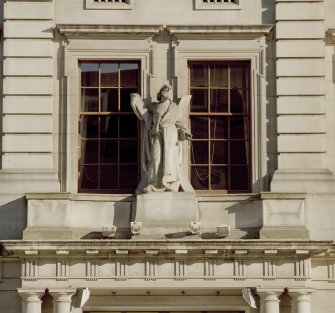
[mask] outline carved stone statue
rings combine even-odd
[[[144,130],[142,138],[141,157],[142,168],[146,177],[142,177],[142,180],[138,188],[139,192],[147,193],[155,191],[171,191],[178,192],[180,188],[180,176],[181,178],[180,159],[181,155],[180,148],[180,141],[189,140],[192,136],[189,130],[186,126],[185,118],[185,114],[188,114],[188,108],[191,96],[183,96],[178,105],[172,101],[173,96],[172,87],[169,85],[163,85],[157,95],[158,102],[154,102],[146,105],[140,95],[135,93],[131,94],[131,105],[135,113],[140,120],[144,122]]]

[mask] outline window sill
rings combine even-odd
[[[123,201],[128,202],[134,198],[134,194],[100,194],[72,193],[28,193],[26,195],[26,199],[31,200],[64,200],[87,201],[91,201],[104,202],[108,201],[115,202]]]
[[[253,193],[233,194],[221,194],[197,193],[196,196],[199,202],[235,202],[252,201],[256,201],[261,199],[261,197],[259,193]]]

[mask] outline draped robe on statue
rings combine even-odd
[[[179,142],[186,139],[185,135],[190,133],[183,120],[182,115],[185,111],[185,106],[180,106],[173,102],[168,103],[158,102],[145,106],[139,95],[132,95],[132,106],[136,115],[143,121],[145,125],[142,138],[141,164],[146,177],[139,185],[138,191],[142,192],[163,191],[179,191],[181,172],[181,151]],[[153,134],[152,129],[157,126],[157,134]]]

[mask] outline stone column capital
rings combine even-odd
[[[50,294],[52,295],[53,299],[53,313],[69,313],[71,312],[72,300],[73,295],[76,293],[76,289],[53,289],[55,290],[50,290]]]
[[[315,291],[315,289],[311,289],[305,288],[307,289],[291,289],[289,290],[289,294],[293,300],[299,300],[303,301],[304,298],[309,299],[310,299],[310,295],[314,293]]]
[[[22,299],[22,312],[25,313],[41,313],[41,305],[42,303],[41,298],[44,293],[44,291],[38,290],[32,290],[18,289],[18,293]]]
[[[41,303],[41,297],[44,295],[45,291],[39,290],[32,290],[18,289],[18,293],[23,301],[26,302],[34,302]]]
[[[51,290],[50,293],[52,295],[54,303],[55,302],[72,303],[72,297],[76,292],[76,290],[68,289],[70,290]]]
[[[279,296],[283,293],[283,289],[266,288],[262,287],[264,288],[257,288],[257,293],[260,297],[260,313],[279,313],[279,302],[280,304]]]
[[[278,298],[284,291],[284,289],[274,288],[265,288],[261,287],[263,288],[257,288],[257,293],[261,298],[267,298],[276,297],[278,300]]]

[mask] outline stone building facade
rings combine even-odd
[[[4,0],[0,6],[2,97],[1,101],[0,240],[0,313],[192,312],[331,313],[335,308],[335,47],[335,0]],[[153,102],[160,87],[167,82],[172,85],[176,103],[183,95],[192,94],[188,123],[193,136],[190,142],[180,144],[183,191],[135,194],[136,187],[143,175],[141,164],[141,146],[143,127],[132,111],[129,102],[130,93],[140,93],[146,103]]]

